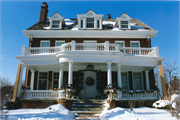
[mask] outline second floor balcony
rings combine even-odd
[[[159,56],[159,54],[158,47],[148,48],[144,48],[126,47],[121,47],[117,44],[113,43],[109,43],[109,41],[107,41],[104,43],[76,43],[75,41],[71,41],[71,42],[63,44],[63,45],[55,47],[30,47],[28,48],[25,46],[22,47],[22,55],[31,55],[52,54],[56,54],[60,52],[71,51],[80,51],[78,52],[85,51],[90,51],[99,52],[97,51],[106,52],[110,52],[123,53],[124,55],[139,56],[160,57]]]

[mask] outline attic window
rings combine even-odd
[[[59,25],[60,21],[53,21],[52,28],[59,28]]]
[[[86,21],[86,27],[89,28],[94,28],[94,18],[87,18]]]
[[[121,21],[121,28],[128,28],[128,21]]]

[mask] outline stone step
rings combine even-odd
[[[99,108],[73,108],[70,110],[75,111],[103,111],[103,109]]]

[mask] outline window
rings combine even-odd
[[[97,28],[99,28],[100,27],[99,22],[99,20],[97,20]]]
[[[139,42],[132,42],[131,40],[131,47],[139,48],[140,46],[139,47]]]
[[[122,86],[123,89],[128,90],[128,84],[127,73],[121,73]]]
[[[140,47],[139,42],[140,41],[130,41],[130,47],[137,48],[139,48]],[[131,54],[136,55],[140,55],[140,50],[136,49],[132,49],[131,52]]]
[[[121,21],[121,28],[128,28],[128,21]]]
[[[39,90],[47,90],[47,86],[48,74],[47,72],[40,72],[39,75]]]
[[[53,21],[52,26],[52,28],[59,28],[59,25],[60,21]]]
[[[60,46],[66,42],[64,41],[56,41],[55,46]]]
[[[142,76],[141,72],[137,72],[133,73],[133,78],[134,90],[142,90],[143,88],[143,82],[142,84],[143,80],[142,82]]]
[[[83,28],[83,20],[81,20],[81,28]]]
[[[39,47],[50,47],[50,41],[41,41],[41,46]]]
[[[120,51],[124,53],[124,50],[121,48],[125,47],[125,42],[123,41],[115,41],[115,44],[119,45],[120,49]]]
[[[86,27],[89,28],[94,28],[94,18],[87,18],[86,21]]]
[[[53,83],[53,88],[58,88],[59,80],[59,72],[54,72]]]

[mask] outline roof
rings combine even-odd
[[[142,29],[147,30],[151,30],[155,31],[153,29],[138,19],[134,18],[136,19],[132,19],[130,20],[131,26],[131,30],[135,30]],[[38,22],[33,25],[26,30],[47,30],[46,27],[47,29],[50,25],[50,22],[48,18],[47,21],[44,23],[42,23]],[[113,30],[115,27],[116,29],[115,24],[116,19],[103,19],[103,25],[101,30]],[[73,19],[69,18],[70,19],[64,19],[65,21],[66,26],[62,29],[60,30],[70,30],[74,28],[74,27],[78,28],[77,27],[78,24],[77,19]],[[58,30],[60,29],[55,29]]]

